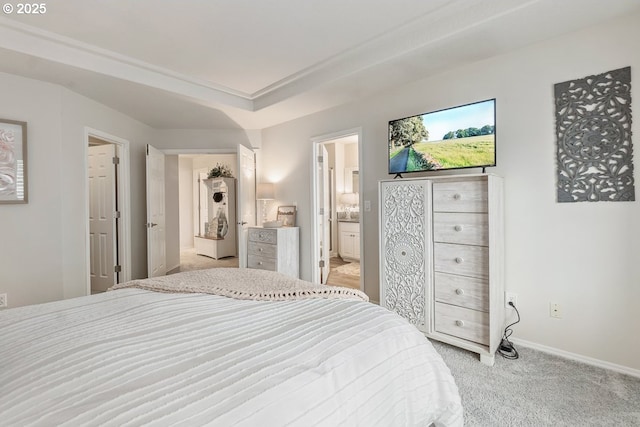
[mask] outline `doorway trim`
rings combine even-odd
[[[120,215],[120,221],[118,221],[118,250],[121,268],[121,277],[120,282],[131,280],[131,217],[130,194],[130,145],[129,141],[102,131],[85,126],[84,131],[83,158],[84,163],[83,174],[83,179],[85,187],[85,210],[84,214],[85,228],[85,257],[86,289],[87,295],[91,295],[91,280],[90,275],[91,265],[90,244],[89,237],[90,231],[89,218],[90,206],[88,171],[88,156],[89,138],[94,137],[114,145],[116,153],[120,160],[118,164],[117,199]]]
[[[362,141],[363,141],[362,127],[357,127],[327,134],[319,135],[311,138],[312,146],[311,171],[315,171],[318,152],[318,147],[323,144],[328,143],[334,140],[354,135],[358,136],[358,152],[359,186],[358,190],[359,200],[359,207],[363,206],[362,201],[363,197],[362,190],[364,181]],[[312,174],[310,195],[311,195],[311,214],[312,235],[310,248],[311,258],[311,281],[318,284],[320,279],[317,267],[319,261],[315,249],[319,243],[317,234],[318,224],[316,213],[319,211],[317,192],[317,178],[315,172]],[[364,240],[363,225],[364,217],[361,213],[359,222],[360,236],[360,290],[364,292],[364,247]]]

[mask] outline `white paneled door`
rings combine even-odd
[[[239,268],[247,268],[247,254],[248,228],[256,225],[256,185],[255,154],[251,149],[239,144],[237,148],[238,172],[238,193],[237,206],[238,246]]]
[[[116,225],[115,212],[116,208],[115,183],[115,166],[113,160],[115,156],[115,147],[111,144],[89,146],[88,151],[89,200],[90,254],[90,278],[92,291],[103,292],[115,284],[116,247],[115,243]]]
[[[320,270],[320,283],[326,284],[330,270],[330,216],[331,218],[328,160],[328,153],[326,148],[322,143],[318,147],[318,151],[316,171],[317,176],[316,180],[317,186],[316,194],[318,198],[317,205],[319,209],[317,213],[318,235],[318,247],[317,247],[319,263],[318,267]]]
[[[165,156],[162,152],[150,145],[147,145],[146,160],[146,180],[147,202],[147,251],[148,277],[162,276],[166,274],[166,241],[165,218]]]

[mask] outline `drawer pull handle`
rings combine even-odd
[[[455,225],[454,229],[456,230],[454,231],[461,232],[463,230],[463,226],[461,225]]]
[[[464,259],[460,257],[456,257],[455,260],[456,263],[461,264],[464,262]]]
[[[463,327],[464,325],[464,321],[460,320],[456,320],[455,323],[455,325],[459,327]]]
[[[259,265],[263,265],[263,262],[259,261],[258,264]]]
[[[263,248],[259,248],[258,251],[262,252],[263,250]]]
[[[459,288],[458,287],[455,291],[456,294],[458,295],[462,295],[464,294],[464,290]]]
[[[461,194],[457,193],[456,192],[453,196],[454,199],[457,200],[461,200],[462,196]]]

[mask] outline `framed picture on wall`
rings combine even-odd
[[[27,122],[0,119],[0,204],[8,204],[27,203]]]
[[[277,212],[277,216],[276,221],[282,221],[283,227],[291,227],[295,226],[296,222],[296,206],[278,206]]]

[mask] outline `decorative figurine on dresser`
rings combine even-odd
[[[233,256],[237,256],[236,221],[235,207],[236,205],[236,179],[227,177],[218,177],[202,180],[207,188],[208,195],[207,200],[207,216],[208,220],[204,224],[204,234],[199,235],[194,237],[194,244],[197,254],[204,255],[216,259]]]
[[[387,180],[379,182],[380,218],[380,293],[381,305],[405,317],[428,337],[478,353],[483,364],[493,365],[495,353],[501,341],[504,325],[503,183],[501,178],[494,175],[454,175],[413,179]]]

